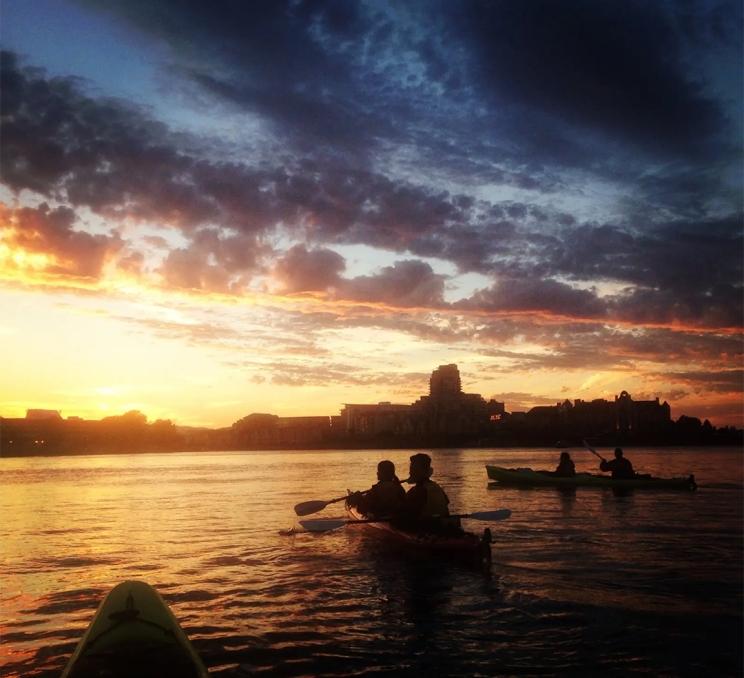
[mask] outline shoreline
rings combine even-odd
[[[216,448],[212,449],[185,449],[157,450],[153,449],[131,450],[110,450],[71,452],[55,452],[28,454],[9,454],[0,453],[0,459],[60,457],[112,456],[127,455],[203,453],[211,454],[251,452],[302,452],[335,451],[416,450],[490,450],[541,449],[558,451],[563,449],[574,450],[585,449],[579,445],[528,444],[514,443],[499,445],[372,445],[269,447],[258,447],[235,449]],[[621,443],[623,449],[636,450],[643,448],[702,448],[713,450],[720,450],[726,448],[744,454],[744,447],[735,442],[724,442],[711,444],[670,442],[666,443],[634,443]],[[599,445],[601,449],[612,448],[615,444]]]

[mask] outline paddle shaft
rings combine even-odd
[[[369,519],[350,519],[345,521],[346,524],[360,524],[367,523],[390,522],[395,518],[373,518]],[[436,519],[459,518],[469,518],[473,517],[473,514],[451,514],[453,515],[439,516],[441,515],[428,516],[427,519]]]
[[[605,462],[607,461],[606,459],[599,454],[591,447],[585,442],[587,441],[583,441],[585,448],[601,460]]]

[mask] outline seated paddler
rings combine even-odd
[[[568,451],[561,452],[558,465],[553,473],[553,476],[570,478],[575,477],[576,473],[574,463]]]
[[[403,509],[400,515],[399,522],[407,527],[429,530],[443,530],[460,529],[459,519],[449,517],[449,500],[444,490],[435,482],[430,479],[433,472],[430,455],[419,453],[410,457],[409,482],[415,484],[406,494]]]
[[[378,482],[367,491],[363,493],[358,492],[351,494],[348,500],[349,505],[357,507],[361,513],[370,516],[392,516],[397,514],[402,510],[405,499],[405,491],[396,475],[395,467],[392,461],[384,460],[377,465],[377,476]]]
[[[631,479],[637,477],[631,463],[628,459],[624,457],[622,448],[616,447],[614,453],[615,459],[609,461],[602,459],[600,466],[600,470],[605,472],[610,471],[613,479]]]

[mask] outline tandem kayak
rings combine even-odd
[[[438,555],[461,559],[487,567],[491,562],[491,550],[492,536],[489,528],[485,528],[482,536],[462,530],[456,531],[450,534],[427,531],[414,531],[403,529],[388,520],[379,522],[365,522],[360,525],[390,538],[400,544],[431,552]],[[368,516],[362,513],[357,508],[346,505],[346,512],[352,520],[369,520]]]
[[[688,477],[670,478],[656,478],[649,476],[637,476],[631,479],[613,479],[609,476],[580,473],[573,477],[559,477],[546,472],[536,471],[530,468],[524,468],[510,469],[497,466],[485,465],[489,479],[496,481],[504,485],[521,486],[582,487],[606,487],[622,489],[693,490],[697,488],[693,474]]]
[[[120,678],[136,676],[140,678],[207,678],[207,671],[173,614],[158,592],[144,581],[125,581],[112,589],[100,605],[91,623],[75,650],[61,678]]]

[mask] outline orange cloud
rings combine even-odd
[[[125,245],[119,236],[94,234],[74,229],[75,213],[72,209],[65,207],[50,208],[46,202],[35,208],[27,207],[12,209],[0,202],[0,266],[7,271],[14,271],[32,277],[36,274],[97,280],[101,276],[106,261],[121,251]]]

